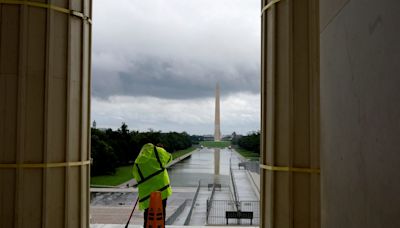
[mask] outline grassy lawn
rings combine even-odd
[[[259,160],[260,155],[251,151],[246,150],[237,146],[235,146],[234,149],[240,154],[244,157],[251,160]]]
[[[118,167],[115,174],[113,175],[108,175],[91,177],[90,182],[91,185],[95,185],[112,186],[116,186],[121,184],[132,179],[132,166],[121,166],[123,167]]]
[[[199,143],[205,147],[212,148],[223,148],[227,147],[231,145],[231,141],[202,141]]]
[[[185,154],[189,153],[195,150],[197,148],[193,146],[184,150],[180,150],[173,153],[172,154],[173,159],[175,159],[179,157],[184,155]]]
[[[106,186],[116,186],[128,181],[133,178],[132,171],[132,166],[121,166],[123,167],[118,167],[115,174],[113,175],[108,175],[91,177],[90,182],[91,185]],[[184,150],[177,151],[173,153],[172,152],[173,159],[175,159],[187,153],[191,152],[197,148],[195,147],[191,147]]]

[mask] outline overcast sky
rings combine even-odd
[[[221,90],[221,130],[223,134],[229,134],[235,131],[243,134],[260,129],[260,0],[94,0],[93,5],[93,15],[92,92],[92,120],[96,120],[98,128],[109,128],[117,129],[124,121],[130,129],[144,131],[151,129],[164,131],[185,131],[191,134],[212,134],[214,130],[214,119],[215,85],[219,81]]]

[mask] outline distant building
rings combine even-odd
[[[93,124],[93,128],[96,128],[96,121],[94,119]]]
[[[204,135],[203,138],[204,141],[214,141],[214,135]]]
[[[231,135],[226,135],[222,136],[222,139],[220,140],[224,141],[228,141],[232,140],[233,136]]]

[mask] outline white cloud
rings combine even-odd
[[[165,99],[150,97],[140,97],[114,96],[107,100],[103,100],[95,98],[92,99],[92,120],[96,120],[98,128],[116,128],[120,126],[122,122],[127,123],[130,129],[135,130],[145,131],[149,129],[160,130],[165,132],[170,131],[186,131],[191,134],[212,134],[214,130],[214,114],[215,108],[214,99],[181,100]],[[259,125],[260,99],[259,95],[244,93],[240,93],[225,98],[221,98],[221,130],[223,134],[229,134],[234,131],[245,134],[247,132],[259,129]]]
[[[162,58],[187,59],[215,64],[226,63],[230,66],[232,62],[258,62],[259,56],[253,53],[259,53],[260,47],[259,39],[260,35],[260,0],[145,0],[118,0],[114,1],[104,0],[95,0],[94,5],[94,13],[93,31],[95,35],[94,40],[94,50],[95,54],[106,52],[117,53],[132,57],[143,55],[155,55]],[[245,60],[240,56],[246,56]]]
[[[164,86],[166,77],[172,85],[180,87],[179,82],[184,82],[186,86],[193,88],[181,92],[184,98],[204,96],[196,87],[200,85],[204,89],[212,90],[217,80],[226,85],[226,94],[234,91],[258,93],[258,80],[260,68],[260,0],[118,0],[114,1],[104,0],[95,0],[94,5],[93,32],[93,95],[104,98],[113,95],[152,96],[178,98],[180,96],[172,96],[169,89],[161,88],[159,94],[144,93],[142,84],[148,84],[149,77],[153,86]],[[138,85],[140,88],[130,89]]]
[[[221,85],[221,109],[222,133],[227,134],[235,131],[242,133],[259,129],[260,37],[260,0],[94,0],[93,5],[93,48],[92,59],[93,63],[92,94],[92,119],[97,121],[98,127],[110,127],[116,129],[125,121],[131,129],[144,131],[150,128],[165,131],[187,131],[191,133],[213,134],[214,118],[214,90],[217,80]]]

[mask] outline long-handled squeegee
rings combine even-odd
[[[134,206],[129,218],[125,227],[126,228],[128,228],[128,226],[134,211],[138,202],[139,198],[138,196]]]

